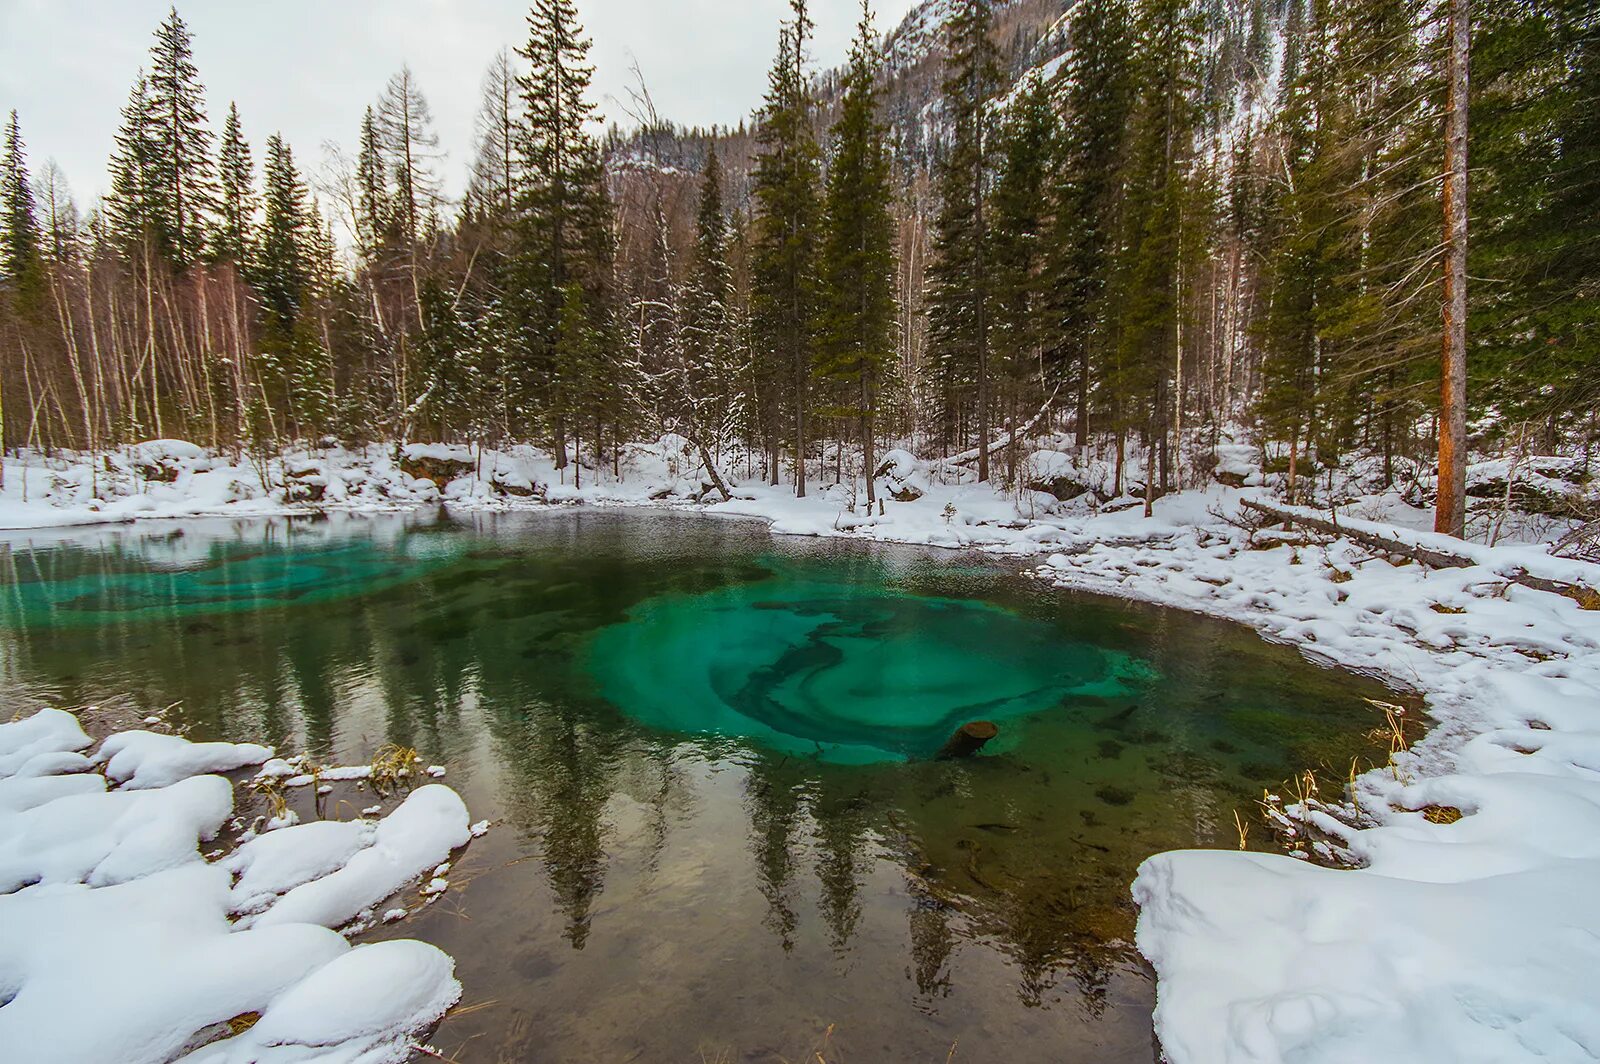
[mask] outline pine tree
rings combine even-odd
[[[1061,74],[1067,118],[1059,142],[1053,201],[1055,210],[1049,248],[1051,323],[1056,332],[1051,353],[1055,376],[1075,384],[1077,442],[1080,448],[1087,446],[1090,416],[1090,380],[1107,367],[1115,341],[1114,310],[1104,297],[1118,227],[1125,133],[1130,103],[1131,36],[1125,0],[1083,0],[1072,12],[1070,27],[1072,47]]]
[[[1044,348],[1051,338],[1046,309],[1048,295],[1045,247],[1050,167],[1057,132],[1051,86],[1040,76],[1030,76],[1014,95],[997,136],[998,171],[992,196],[992,263],[994,306],[993,345],[997,372],[1003,383],[1012,428],[1007,453],[1006,483],[1015,484],[1020,445],[1020,395],[1024,381],[1042,360]]]
[[[614,357],[617,350],[613,306],[611,211],[598,147],[587,127],[598,118],[587,96],[592,70],[587,60],[589,43],[583,36],[572,0],[536,0],[528,16],[529,38],[519,53],[530,65],[521,80],[522,118],[514,140],[523,183],[515,205],[515,238],[508,265],[507,344],[518,364],[524,396],[546,408],[558,467],[564,468],[571,413],[588,405],[568,389],[596,381],[559,372],[562,315],[571,311],[569,287],[577,284],[583,296],[578,305],[589,318],[590,330]],[[566,332],[569,345],[576,333]]]
[[[990,268],[991,238],[987,199],[993,164],[991,100],[998,94],[1001,75],[997,50],[991,39],[993,0],[958,0],[947,25],[948,75],[943,88],[954,140],[939,168],[940,211],[935,228],[935,263],[929,268],[929,341],[941,366],[946,394],[969,385],[973,387],[978,441],[978,480],[988,481],[991,392],[990,351],[994,292]]]
[[[360,132],[356,176],[355,233],[358,250],[369,265],[375,262],[390,233],[390,219],[393,213],[389,192],[387,160],[374,109],[369,106],[364,114]]]
[[[111,184],[104,208],[107,236],[121,254],[131,257],[160,226],[153,162],[153,122],[148,80],[142,72],[134,82],[128,101],[122,109],[122,121],[115,138],[115,150],[110,163]]]
[[[1137,13],[1134,107],[1131,114],[1120,261],[1114,265],[1111,298],[1122,304],[1113,378],[1120,408],[1119,433],[1139,429],[1145,442],[1146,462],[1144,494],[1148,516],[1156,494],[1171,484],[1169,433],[1171,422],[1172,380],[1179,351],[1182,229],[1188,165],[1193,151],[1196,89],[1197,25],[1189,0],[1148,0]]]
[[[218,153],[219,201],[220,220],[215,233],[214,255],[218,260],[231,262],[247,271],[252,264],[255,206],[254,173],[250,146],[244,138],[236,104],[230,105]]]
[[[777,484],[778,467],[779,415],[785,405],[791,420],[797,498],[806,495],[807,419],[815,344],[818,284],[817,258],[820,239],[819,154],[811,124],[811,103],[804,73],[806,45],[812,28],[805,0],[791,0],[792,19],[781,27],[779,55],[769,75],[769,88],[761,115],[758,137],[761,149],[754,180],[754,194],[759,206],[752,258],[752,315],[757,348],[764,353],[770,379],[783,382],[768,401],[768,436],[773,458],[772,479]]]
[[[17,306],[25,311],[40,304],[43,297],[42,240],[17,112],[13,110],[6,125],[3,148],[0,152],[0,284],[13,289]]]
[[[1600,316],[1600,119],[1594,102],[1600,98],[1600,29],[1592,4],[1581,0],[1522,0],[1479,7],[1472,48],[1473,80],[1471,217],[1474,230],[1471,258],[1472,393],[1475,407],[1495,411],[1504,425],[1537,427],[1540,446],[1550,448],[1581,431],[1591,449],[1600,437],[1600,337],[1592,325]]]
[[[204,94],[192,56],[192,41],[187,27],[174,7],[155,34],[148,85],[149,187],[156,215],[152,220],[158,248],[180,269],[198,263],[209,243],[209,225],[216,207],[216,178],[209,152],[212,136],[206,125]]]
[[[732,271],[728,261],[730,233],[723,198],[723,171],[714,143],[709,146],[702,174],[692,259],[682,293],[680,396],[675,398],[688,413],[690,422],[686,434],[713,449],[713,465],[741,412],[739,401],[740,366],[737,357],[737,324]]]
[[[310,226],[307,191],[294,163],[291,149],[278,134],[273,134],[266,142],[261,253],[256,285],[271,318],[285,334],[290,332],[303,303],[309,278],[305,252]]]
[[[878,403],[878,392],[893,351],[892,332],[895,320],[892,196],[886,133],[878,118],[877,79],[881,63],[871,19],[870,0],[863,0],[862,17],[844,78],[840,116],[833,129],[834,144],[826,197],[826,224],[822,261],[819,375],[848,388],[857,393],[844,412],[858,419],[868,511],[875,505],[874,417]]]

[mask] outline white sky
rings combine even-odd
[[[287,138],[304,168],[315,171],[330,140],[352,150],[363,111],[402,63],[409,63],[434,112],[448,194],[464,188],[482,75],[497,50],[525,40],[525,0],[181,0],[179,10],[191,30],[212,129],[219,132],[230,100],[236,101],[259,168],[263,141],[275,130]],[[0,116],[16,108],[34,175],[53,157],[65,172],[81,208],[100,194],[122,106],[138,70],[145,65],[153,31],[168,12],[169,0],[0,0]],[[663,117],[686,124],[735,123],[758,105],[776,46],[778,21],[787,15],[787,0],[576,0],[580,16],[594,45],[595,93],[606,119],[624,122],[631,64],[637,59]],[[813,60],[824,68],[843,61],[858,18],[858,0],[811,0],[817,31]],[[915,0],[874,0],[878,29],[886,33],[915,5]]]

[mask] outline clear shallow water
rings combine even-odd
[[[768,536],[762,526],[661,513],[570,512],[432,522],[403,517],[205,523],[44,536],[0,546],[0,710],[123,699],[140,715],[176,703],[198,738],[256,739],[310,752],[325,763],[363,761],[386,740],[417,746],[497,829],[471,847],[447,901],[388,933],[422,936],[455,954],[470,1002],[496,1003],[445,1023],[435,1043],[467,1060],[802,1060],[829,1035],[829,1061],[955,1060],[1151,1061],[1152,982],[1131,945],[1134,914],[1126,889],[1139,860],[1162,848],[1237,845],[1232,814],[1300,768],[1371,756],[1363,697],[1383,695],[1373,682],[1320,669],[1238,628],[1183,613],[1044,589],[974,555]],[[957,724],[979,717],[1000,721],[1001,737],[971,763],[926,760]]]

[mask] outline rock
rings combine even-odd
[[[285,482],[284,499],[286,503],[303,503],[318,504],[324,501],[326,490],[326,480],[320,476],[301,474],[292,476]]]
[[[962,725],[944,745],[935,757],[940,760],[967,758],[976,754],[991,740],[997,736],[999,731],[998,725],[989,721],[975,721]]]
[[[1089,490],[1085,485],[1068,476],[1058,476],[1045,480],[1032,480],[1024,486],[1029,490],[1048,494],[1063,502],[1071,501],[1085,495]]]
[[[178,479],[179,470],[164,463],[147,464],[138,462],[134,467],[141,477],[149,482],[164,483],[173,483]]]
[[[923,497],[923,492],[912,484],[907,483],[897,487],[890,485],[889,490],[890,497],[895,501],[905,503],[914,502]]]
[[[475,467],[473,462],[430,454],[406,455],[401,458],[400,470],[414,479],[428,480],[441,489],[457,478],[472,473]]]

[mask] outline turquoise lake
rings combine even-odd
[[[416,747],[495,829],[468,850],[446,902],[375,936],[419,936],[453,953],[472,1010],[443,1024],[433,1043],[465,1061],[803,1061],[1119,1061],[1152,1061],[1153,979],[1131,944],[1135,915],[1127,889],[1140,860],[1165,848],[1238,846],[1234,815],[1252,816],[1260,794],[1310,766],[1342,778],[1353,758],[1377,758],[1365,698],[1389,696],[1377,682],[1321,668],[1238,627],[1181,612],[1049,588],[981,554],[771,536],[761,524],[664,512],[608,511],[208,521],[13,535],[0,545],[0,711],[95,705],[128,721],[165,710],[196,738],[265,741],[328,764],[365,762],[387,741]],[[978,758],[942,762],[932,757],[957,726],[983,718],[1001,730]]]

